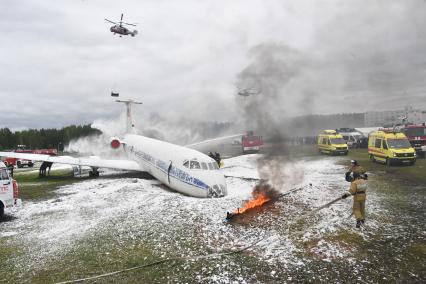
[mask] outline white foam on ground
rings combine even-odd
[[[303,233],[293,232],[291,228],[292,221],[308,210],[314,209],[340,196],[350,187],[344,179],[345,168],[336,164],[330,157],[319,160],[302,160],[294,163],[295,175],[303,171],[303,179],[297,184],[286,185],[281,191],[291,190],[293,186],[300,186],[304,189],[285,197],[285,202],[276,202],[275,207],[286,213],[281,218],[273,219],[271,213],[265,212],[255,217],[257,221],[278,222],[267,227],[237,226],[224,222],[226,212],[241,207],[245,200],[250,198],[255,181],[232,177],[227,177],[228,196],[218,199],[200,199],[187,196],[161,188],[158,181],[132,178],[109,178],[88,180],[62,187],[56,191],[61,197],[39,202],[24,202],[21,208],[12,209],[12,213],[17,219],[0,224],[2,233],[0,237],[6,237],[15,244],[26,248],[25,255],[13,260],[18,271],[29,271],[62,256],[84,239],[99,236],[103,230],[114,230],[125,246],[128,239],[138,239],[151,242],[164,257],[170,256],[171,252],[182,256],[193,255],[200,252],[188,250],[183,243],[169,240],[183,228],[187,231],[197,230],[197,234],[189,234],[187,241],[192,241],[207,249],[215,251],[247,246],[263,237],[263,241],[251,249],[259,259],[269,262],[297,265],[304,262],[298,255],[301,241],[315,240],[353,226],[354,218],[349,218],[351,203],[350,198],[306,218]],[[257,155],[248,155],[225,160],[224,172],[230,175],[248,178],[256,178]],[[351,251],[329,241],[318,241],[311,250],[325,261],[350,255]],[[156,233],[156,240],[145,239],[147,233]],[[227,277],[217,275],[216,281],[226,281]],[[292,175],[288,166],[286,175]],[[380,205],[376,204],[374,210],[379,210]]]
[[[226,176],[230,176],[246,178],[251,179],[260,179],[259,174],[257,168],[257,160],[260,156],[257,154],[251,154],[223,160],[224,164],[220,171]]]

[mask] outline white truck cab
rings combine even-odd
[[[348,147],[353,148],[360,148],[367,147],[367,139],[363,134],[359,132],[354,129],[350,129],[344,128],[338,130],[338,133],[342,135],[348,146]]]
[[[19,195],[19,191],[17,182],[11,177],[5,164],[0,160],[0,220],[3,216],[5,208],[12,207],[16,205],[21,201],[18,199]]]

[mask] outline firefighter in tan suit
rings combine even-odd
[[[364,174],[365,172],[365,171],[362,166],[360,166],[356,160],[351,160],[351,164],[349,168],[348,167],[348,172],[355,172],[359,174]]]
[[[349,193],[345,193],[342,197],[343,199],[351,195],[353,196],[353,212],[356,218],[357,223],[355,227],[360,228],[360,226],[364,224],[365,220],[365,203],[366,199],[367,183],[365,179],[363,174],[360,174],[356,172],[352,172],[352,178],[351,185],[349,191]]]

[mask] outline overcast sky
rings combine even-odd
[[[426,2],[421,0],[392,1],[388,0],[319,1],[251,0],[232,1],[114,0],[2,0],[0,15],[2,38],[0,46],[0,94],[2,109],[0,113],[0,127],[21,128],[61,127],[71,124],[90,123],[97,119],[112,119],[122,113],[122,106],[115,104],[110,96],[112,90],[120,92],[122,97],[130,97],[143,101],[144,105],[137,108],[138,113],[150,114],[157,113],[170,120],[188,118],[200,121],[234,121],[241,111],[236,85],[248,86],[254,83],[244,79],[247,74],[263,76],[266,67],[269,72],[282,72],[275,83],[277,92],[269,103],[276,111],[291,115],[318,113],[362,112],[368,110],[399,109],[409,105],[426,109]],[[136,37],[119,37],[108,30],[112,26],[103,19],[118,20],[122,12],[126,22],[138,22]]]

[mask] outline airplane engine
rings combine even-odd
[[[112,140],[111,141],[110,144],[113,149],[116,149],[120,147],[121,143],[121,142],[118,138],[114,137],[110,139]]]

